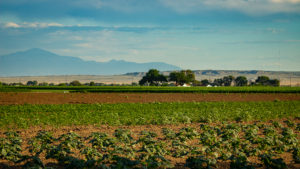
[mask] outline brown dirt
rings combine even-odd
[[[30,140],[28,139],[35,137],[40,130],[49,131],[56,137],[69,132],[74,132],[83,137],[87,137],[94,132],[101,132],[109,134],[111,136],[113,136],[114,131],[119,128],[130,130],[134,139],[138,139],[140,132],[145,130],[154,132],[158,134],[157,138],[163,141],[162,128],[169,128],[177,132],[182,128],[187,127],[191,127],[195,128],[199,132],[201,132],[199,127],[201,123],[193,123],[191,124],[164,125],[151,125],[129,126],[113,126],[103,125],[73,126],[66,126],[58,128],[53,127],[49,126],[43,127],[36,126],[28,129],[19,129],[15,131],[18,131],[24,143],[22,147],[24,150],[28,145],[25,144]],[[291,153],[284,153],[279,156],[288,164],[288,169],[300,168],[300,164],[294,164]],[[176,166],[175,169],[184,168],[184,165],[186,158],[175,158],[168,156],[166,157]],[[16,166],[12,163],[2,160],[0,160],[0,168],[5,167],[4,165],[8,165],[10,169],[11,168],[20,168],[20,166]],[[55,168],[58,167],[56,161],[52,160],[48,160],[42,157],[43,162],[49,166],[54,165]],[[218,169],[229,169],[230,167],[229,163],[225,162],[218,163]],[[190,145],[196,146],[197,142],[198,141],[192,140],[187,143]],[[254,158],[250,158],[250,162],[260,163],[258,159]],[[277,121],[281,123],[285,127],[287,127],[283,121],[287,119],[282,119],[278,120],[272,120]],[[4,137],[4,130],[0,129],[0,137]],[[293,119],[293,123],[300,123],[300,119]],[[271,125],[271,121],[267,122],[263,122],[262,124]],[[211,126],[220,125],[219,123],[212,123]],[[300,133],[294,130],[299,139]],[[254,122],[243,122],[243,124],[251,124]],[[23,154],[29,154],[27,151]],[[259,167],[257,168],[263,169],[263,167]]]
[[[300,100],[300,94],[240,94],[242,93],[230,94],[208,93],[206,94],[200,93],[0,93],[0,105],[21,104],[80,104],[103,103],[138,103],[161,102],[191,102],[214,101],[272,101],[276,100],[285,101],[296,100]]]

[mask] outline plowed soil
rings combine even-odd
[[[214,101],[272,101],[276,100],[279,101],[283,101],[300,100],[300,94],[246,94],[240,93],[230,94],[208,93],[205,94],[201,93],[0,93],[0,105],[21,104],[81,104],[104,103],[138,103],[161,102],[191,102]]]

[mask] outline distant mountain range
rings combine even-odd
[[[161,71],[180,70],[181,68],[173,65],[161,62],[155,62],[141,63],[129,62],[122,60],[112,60],[107,62],[85,61],[79,58],[75,57],[65,56],[61,56],[42,49],[35,48],[26,51],[9,54],[8,55],[0,56],[0,76],[32,76],[55,75],[109,75],[124,74],[130,72],[145,72],[152,68],[157,69]]]

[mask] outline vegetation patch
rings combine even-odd
[[[0,106],[0,128],[26,128],[32,126],[59,126],[82,125],[94,124],[121,125],[135,125],[158,124],[175,124],[182,123],[205,122],[228,121],[241,121],[266,120],[293,117],[300,117],[300,101],[274,101],[270,102],[197,102],[175,103],[129,103],[107,104],[72,104],[50,105],[33,105],[29,104],[19,105],[4,105]]]

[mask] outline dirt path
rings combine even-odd
[[[205,94],[193,93],[0,93],[0,105],[21,104],[80,104],[103,103],[138,103],[161,102],[191,102],[214,101],[272,101],[276,100],[285,101],[296,100],[300,100],[300,94],[240,94],[242,93],[234,94],[227,94],[209,93]]]

